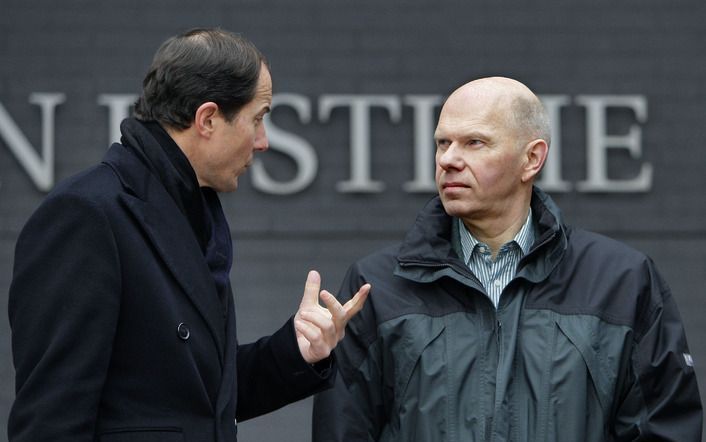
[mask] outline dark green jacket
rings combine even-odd
[[[497,311],[488,299],[481,284],[461,260],[455,221],[445,213],[438,197],[426,206],[401,246],[383,250],[359,261],[350,270],[340,294],[344,300],[366,281],[374,287],[363,311],[351,320],[347,335],[337,349],[342,374],[335,388],[317,396],[314,408],[314,441],[395,441],[532,441],[543,442],[659,440],[685,442],[700,441],[703,411],[684,333],[672,294],[648,257],[610,239],[563,225],[551,199],[536,188],[532,203],[537,239],[530,252],[519,263],[516,276],[503,291]]]

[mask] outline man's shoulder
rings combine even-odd
[[[358,262],[366,262],[392,259],[396,260],[401,244],[400,242],[396,242],[376,249],[365,256],[359,259]]]
[[[100,163],[59,181],[38,207],[38,212],[52,208],[58,209],[69,202],[80,202],[97,207],[104,207],[114,201],[121,188],[120,181],[107,165]]]
[[[644,264],[649,259],[644,252],[637,249],[632,246],[603,234],[575,227],[567,227],[569,241],[569,245],[577,252],[589,258],[602,259],[618,259],[625,264],[640,265]]]
[[[49,197],[66,194],[89,195],[95,194],[100,196],[106,187],[117,187],[119,181],[111,168],[106,164],[101,162],[79,172],[59,182],[48,196]]]
[[[644,253],[626,244],[601,234],[577,228],[568,227],[566,231],[568,239],[568,245],[561,263],[552,274],[552,286],[562,287],[560,297],[551,289],[539,294],[526,304],[532,307],[545,307],[568,314],[582,314],[593,315],[611,323],[635,327],[645,314],[661,304],[667,289],[652,260]]]
[[[95,202],[100,205],[105,203],[110,204],[115,202],[117,194],[125,192],[131,187],[130,182],[126,182],[125,175],[129,175],[134,181],[139,180],[144,176],[146,170],[139,161],[131,155],[120,145],[114,144],[100,162],[60,181],[47,196],[45,201],[51,201],[55,199],[82,199]]]
[[[126,189],[115,165],[104,160],[59,181],[40,203],[27,222],[25,229],[39,221],[42,226],[42,219],[53,219],[55,223],[64,220],[70,220],[67,222],[77,222],[88,216],[110,217],[110,213],[118,206],[119,195],[125,193]]]
[[[397,263],[397,258],[401,245],[399,242],[394,244],[385,246],[374,251],[356,261],[354,265],[361,271],[367,271],[385,269],[393,269]]]

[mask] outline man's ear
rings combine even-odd
[[[524,151],[526,156],[526,160],[521,178],[522,182],[531,182],[540,172],[546,160],[548,152],[548,146],[545,140],[541,139],[536,139],[526,144]]]
[[[195,113],[194,120],[194,128],[202,137],[210,138],[211,135],[214,129],[214,120],[219,114],[219,109],[217,104],[213,102],[205,102],[198,107]]]

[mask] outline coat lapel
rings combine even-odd
[[[225,341],[225,313],[219,299],[216,287],[196,238],[188,222],[164,188],[135,156],[131,155],[123,146],[115,144],[111,147],[104,161],[116,171],[127,191],[119,196],[123,204],[133,215],[135,219],[143,228],[147,236],[174,277],[205,321],[217,346],[221,364]]]
[[[224,355],[223,370],[224,374],[216,403],[216,414],[223,415],[235,416],[237,404],[237,348],[238,344],[236,336],[236,321],[233,297],[229,296],[227,308],[227,315],[226,350]],[[232,293],[230,283],[227,290],[230,295]]]

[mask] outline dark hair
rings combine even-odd
[[[241,108],[253,99],[262,64],[266,62],[265,58],[253,44],[243,37],[220,29],[206,29],[198,28],[170,38],[162,44],[156,53],[143,83],[143,92],[135,104],[134,115],[141,121],[156,121],[166,126],[181,129],[185,129],[191,126],[198,106],[206,102],[215,102],[228,121],[232,120]]]

